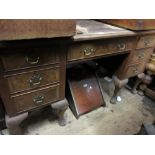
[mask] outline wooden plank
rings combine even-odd
[[[75,33],[76,25],[76,21],[74,20],[63,20],[59,19],[54,20],[38,19],[15,19],[4,19],[0,20],[0,41],[9,40],[29,39],[40,38],[49,38],[62,37],[73,36]]]

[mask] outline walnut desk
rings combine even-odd
[[[21,122],[27,118],[29,113],[35,110],[40,109],[47,106],[51,106],[53,112],[57,115],[59,124],[61,125],[65,125],[64,113],[68,106],[68,102],[65,98],[65,86],[66,64],[66,59],[67,47],[69,38],[75,34],[75,28],[76,24],[75,20],[29,20],[31,19],[23,20],[7,20],[3,19],[5,20],[0,20],[0,96],[2,99],[5,108],[6,114],[5,119],[6,125],[9,130],[11,134],[22,134],[22,131],[20,127]]]
[[[150,56],[153,51],[155,44],[155,31],[144,31],[134,32],[126,29],[120,28],[102,23],[91,20],[78,20],[76,25],[77,30],[76,34],[73,38],[73,42],[70,46],[68,50],[67,59],[67,64],[71,64],[104,57],[126,53],[127,53],[127,56],[119,67],[115,72],[113,76],[113,80],[115,85],[115,88],[113,96],[111,99],[111,103],[116,103],[119,92],[123,86],[127,83],[129,78],[135,76],[139,77],[132,91],[135,92],[137,86],[140,82],[144,76],[143,72],[144,72],[146,62],[149,60]],[[111,66],[113,63],[111,61]]]

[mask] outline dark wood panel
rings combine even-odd
[[[28,91],[26,90],[32,89],[43,86],[58,82],[60,82],[60,70],[58,66],[56,67],[51,67],[35,70],[34,70],[27,72],[20,72],[20,73],[8,76],[5,75],[5,76],[7,79],[9,87],[11,93],[15,93],[23,91]]]
[[[18,113],[19,112],[30,110],[34,108],[38,107],[42,105],[50,104],[55,101],[59,100],[59,85],[54,85],[47,87],[43,88],[28,92],[29,93],[20,94],[13,96],[11,96],[12,100],[14,101],[14,105],[12,106],[15,106]]]
[[[66,95],[69,97],[67,98],[72,98],[72,102],[69,103],[73,111],[75,116],[79,117],[79,116],[88,112],[105,104],[100,88],[97,80],[95,76],[88,68],[84,71],[83,69],[76,68],[72,68],[69,73],[70,73],[68,81],[69,88],[70,94]],[[74,110],[75,109],[77,110]]]
[[[54,19],[48,20],[42,19],[7,19],[1,19],[0,22],[0,40],[14,40],[23,39],[42,38],[51,38],[56,37],[73,36],[75,33],[76,25],[76,21],[74,20],[62,20],[57,19],[53,20]]]

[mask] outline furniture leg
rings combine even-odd
[[[137,75],[137,79],[134,86],[131,91],[134,95],[135,94],[137,93],[137,89],[138,85],[142,82],[145,76],[145,75],[146,74],[142,73]]]
[[[128,79],[123,80],[119,80],[117,76],[113,76],[113,78],[112,78],[114,82],[115,88],[114,93],[110,101],[112,104],[116,104],[117,100],[117,97],[120,92],[120,91],[123,87],[124,86],[128,83]]]
[[[5,118],[6,125],[10,133],[10,134],[21,135],[23,132],[20,126],[20,125],[28,116],[28,112],[12,117],[9,117],[6,113]]]
[[[68,106],[68,102],[65,98],[64,100],[59,101],[55,103],[51,104],[52,110],[53,108],[53,112],[58,118],[58,122],[60,126],[65,126],[66,124],[66,120],[64,115],[66,110],[67,110]]]

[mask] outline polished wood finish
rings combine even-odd
[[[69,90],[70,94],[68,94],[68,98],[72,98],[72,102],[70,102],[70,106],[74,114],[77,118],[82,115],[99,107],[105,105],[105,104],[97,79],[93,73],[88,68],[82,67],[84,68],[73,68],[69,71],[71,75],[69,77],[68,82]]]
[[[14,40],[25,39],[44,38],[50,38],[61,37],[72,36],[75,34],[75,30],[76,24],[75,20],[71,20],[55,19],[34,19],[1,19],[0,22],[0,40]]]
[[[20,92],[25,91],[36,88],[60,82],[60,70],[59,66],[54,66],[50,67],[41,69],[33,70],[26,72],[22,72],[14,74],[9,75],[5,75],[6,80],[7,78],[9,89],[10,89],[10,93],[16,93]]]
[[[101,19],[103,20],[99,20],[113,25],[114,25],[122,27],[133,30],[150,30],[155,29],[155,19]]]

